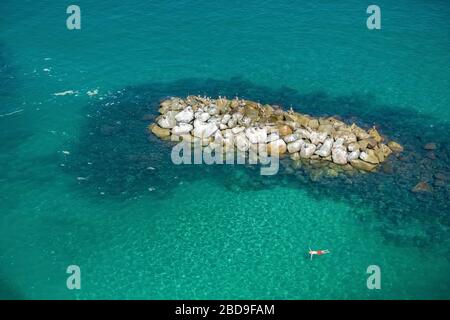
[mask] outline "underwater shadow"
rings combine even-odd
[[[10,281],[5,279],[1,273],[0,274],[0,300],[24,300],[25,296],[18,290],[16,286],[11,283]]]
[[[33,119],[28,118],[27,114],[22,109],[18,97],[20,97],[19,86],[19,81],[17,77],[18,72],[16,66],[11,62],[13,61],[7,47],[4,43],[0,43],[0,142],[0,162],[2,156],[11,155],[11,152],[33,135],[30,123],[33,123]]]
[[[436,119],[405,108],[378,104],[374,96],[367,95],[331,96],[324,92],[303,94],[291,88],[283,87],[275,89],[255,84],[239,77],[228,80],[202,79],[185,79],[168,83],[156,82],[127,87],[100,100],[92,101],[86,108],[86,122],[81,129],[81,134],[70,158],[64,159],[66,165],[62,170],[81,179],[75,187],[89,195],[94,200],[104,196],[121,200],[141,196],[147,196],[157,199],[169,198],[173,190],[181,184],[206,179],[213,181],[232,191],[239,192],[261,190],[282,185],[307,191],[311,196],[319,199],[330,198],[334,201],[342,201],[359,208],[367,208],[374,212],[381,223],[380,230],[387,239],[401,245],[425,246],[448,241],[447,229],[450,224],[448,202],[449,192],[448,181],[435,180],[436,173],[449,178],[449,164],[450,126]],[[146,128],[158,114],[159,101],[169,96],[186,96],[191,94],[233,97],[237,95],[242,98],[279,105],[286,109],[290,107],[299,112],[316,116],[337,115],[346,122],[355,122],[365,129],[375,125],[381,133],[405,146],[405,152],[399,157],[391,157],[386,168],[372,174],[361,174],[353,177],[325,178],[313,181],[305,171],[299,170],[293,174],[288,162],[283,160],[279,174],[272,176],[261,176],[256,166],[239,166],[235,165],[217,166],[200,165],[176,166],[170,161],[171,143],[163,141],[148,133]],[[411,189],[420,181],[426,181],[434,188],[433,192],[425,194],[412,193]],[[414,218],[424,222],[424,229],[419,233],[406,227]],[[424,150],[423,145],[428,142],[435,142],[439,148],[435,151]]]

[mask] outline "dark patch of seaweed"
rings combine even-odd
[[[186,79],[168,83],[152,83],[128,87],[101,100],[97,100],[86,107],[89,115],[83,128],[82,133],[64,170],[74,175],[89,178],[80,182],[82,190],[95,199],[102,197],[114,197],[119,200],[140,196],[149,196],[155,199],[170,197],[172,190],[181,183],[187,183],[201,179],[211,179],[232,191],[238,192],[255,191],[281,185],[303,189],[319,199],[327,197],[335,201],[343,201],[357,208],[367,208],[374,212],[379,222],[378,230],[383,233],[386,239],[400,245],[426,246],[448,242],[449,213],[448,198],[450,193],[448,183],[438,185],[434,175],[439,172],[449,177],[450,173],[449,162],[450,129],[448,124],[409,109],[379,104],[374,96],[357,94],[335,97],[322,92],[303,94],[291,88],[284,87],[277,89],[257,85],[238,77],[229,80],[199,79]],[[277,176],[261,176],[257,167],[233,165],[187,165],[179,166],[172,164],[170,157],[172,144],[161,140],[148,133],[146,127],[153,121],[152,117],[142,120],[145,115],[157,116],[159,102],[168,96],[186,96],[192,94],[212,96],[239,97],[280,106],[316,116],[337,115],[344,121],[354,122],[365,128],[376,125],[380,132],[405,146],[405,152],[399,157],[392,156],[389,162],[390,170],[384,170],[371,174],[362,174],[351,177],[327,178],[312,182],[307,172],[301,169],[295,175],[287,174],[284,165]],[[426,181],[433,186],[433,192],[428,194],[415,194],[410,191],[418,181]],[[433,161],[423,146],[427,142],[435,142],[438,146]],[[419,219],[424,227],[418,232],[409,228],[410,223]],[[360,216],[363,221],[368,217]],[[149,188],[156,188],[152,193]]]

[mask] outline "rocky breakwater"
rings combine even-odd
[[[279,106],[271,105],[265,105],[255,102],[236,98],[231,100],[224,98],[214,99],[197,96],[189,96],[185,99],[174,97],[161,102],[158,116],[153,124],[149,125],[149,130],[159,138],[175,141],[183,140],[192,143],[199,142],[203,148],[223,147],[225,151],[243,152],[257,150],[261,146],[265,147],[267,154],[277,154],[283,157],[290,157],[294,163],[293,167],[309,166],[322,169],[333,177],[341,172],[360,171],[372,172],[392,154],[402,152],[404,147],[393,141],[388,141],[379,133],[375,127],[366,130],[354,124],[347,124],[334,117],[314,117],[289,110],[284,112]]]

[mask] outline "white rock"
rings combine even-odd
[[[364,161],[368,162],[372,164],[377,164],[379,163],[379,159],[378,158],[375,154],[373,150],[369,150],[361,152],[359,158],[363,160]]]
[[[250,143],[246,137],[244,133],[241,133],[235,137],[235,141],[237,149],[241,151],[246,151],[249,149],[250,145]]]
[[[290,143],[295,141],[299,138],[297,134],[293,133],[295,134],[291,134],[283,137],[283,139],[286,143]]]
[[[344,142],[344,139],[342,138],[337,138],[333,144],[333,148],[335,148],[342,147]]]
[[[193,129],[193,125],[186,123],[180,123],[179,125],[174,127],[172,130],[172,134],[179,135],[187,134]]]
[[[209,121],[207,120],[211,118],[209,117],[211,117],[209,113],[202,113],[199,118],[200,120],[204,122]]]
[[[242,132],[246,129],[243,127],[235,127],[231,129],[231,130],[233,134],[237,134]]]
[[[230,128],[234,128],[236,126],[237,122],[236,120],[232,118],[233,119],[231,119],[227,122],[227,126]]]
[[[237,112],[233,114],[232,117],[236,122],[237,122],[243,118],[243,114],[242,114],[238,112]]]
[[[214,135],[214,142],[221,144],[222,144],[224,139],[222,134],[220,130],[217,130]]]
[[[349,148],[347,149],[351,152],[359,150],[359,144],[355,142],[351,143],[350,143],[347,148]]]
[[[214,123],[207,123],[202,125],[201,125],[194,128],[193,133],[194,136],[202,138],[208,138],[215,133],[218,129],[217,125]]]
[[[207,123],[205,123],[199,119],[195,119],[193,123],[194,128],[201,127],[205,125]]]
[[[211,116],[218,115],[218,113],[219,113],[217,108],[215,108],[217,107],[213,105],[208,111],[208,112]]]
[[[310,158],[314,153],[316,149],[316,146],[313,144],[309,143],[305,143],[301,148],[300,155],[301,158]]]
[[[279,134],[277,132],[273,132],[269,134],[266,141],[267,143],[272,142],[276,140],[280,139]]]
[[[322,157],[327,157],[331,154],[331,150],[334,141],[333,138],[329,138],[325,140],[322,145],[315,153],[316,154]]]
[[[223,139],[223,143],[228,146],[233,146],[235,138],[234,134],[230,131],[232,130],[226,130],[222,133]]]
[[[216,123],[214,124],[219,125],[221,123],[221,119],[219,117],[213,116],[215,117],[208,118],[210,119],[206,122],[211,123]]]
[[[245,133],[250,143],[255,144],[262,143],[266,143],[267,137],[267,133],[266,129],[262,128],[250,127],[252,128],[247,128],[245,131]]]
[[[231,118],[231,115],[230,114],[227,114],[223,115],[221,122],[223,124],[227,124]]]
[[[348,157],[346,149],[342,146],[337,146],[339,147],[333,147],[332,152],[332,159],[334,163],[339,164],[346,164],[348,161]]]
[[[360,155],[360,151],[359,150],[355,150],[355,151],[350,152],[348,156],[348,161],[354,160],[358,159]]]
[[[336,137],[344,139],[344,143],[349,144],[357,141],[357,138],[355,134],[350,132],[343,131],[339,131],[336,133]]]
[[[175,119],[179,122],[188,123],[194,119],[194,114],[191,107],[186,107],[183,111],[179,112],[175,117]]]
[[[159,117],[158,122],[157,122],[159,126],[163,128],[170,129],[176,126],[175,114],[177,114],[177,112],[175,111],[168,111],[167,113]]]
[[[287,148],[286,144],[283,139],[279,139],[269,143],[270,151],[271,154],[280,154],[285,153]]]
[[[320,143],[323,143],[327,137],[327,133],[325,132],[311,132],[309,139],[310,139],[312,143],[316,145]]]
[[[295,133],[295,135],[296,133],[299,138],[307,139],[311,139],[310,138],[311,133],[307,130],[302,128],[297,130],[296,129]]]
[[[241,125],[246,127],[250,126],[252,122],[251,118],[244,116],[246,117],[244,117],[239,121],[238,121]]]
[[[287,144],[287,149],[289,153],[294,153],[298,152],[305,143],[302,139],[300,139],[293,142]]]
[[[222,132],[222,136],[227,139],[228,138],[234,138],[234,134],[233,134],[232,130],[228,129],[229,130],[226,130]]]
[[[222,130],[224,130],[228,128],[229,127],[225,124],[220,123],[219,125],[219,129]]]
[[[248,160],[250,164],[257,164],[258,162],[259,156],[258,158],[257,150],[253,150],[256,152],[250,152],[248,155],[248,159],[250,160]],[[255,145],[251,145],[251,147],[249,148],[251,148]]]

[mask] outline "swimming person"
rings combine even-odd
[[[309,252],[311,260],[312,260],[314,254],[315,255],[321,255],[330,253],[330,251],[328,249],[324,250],[311,250],[311,248],[309,248]]]

